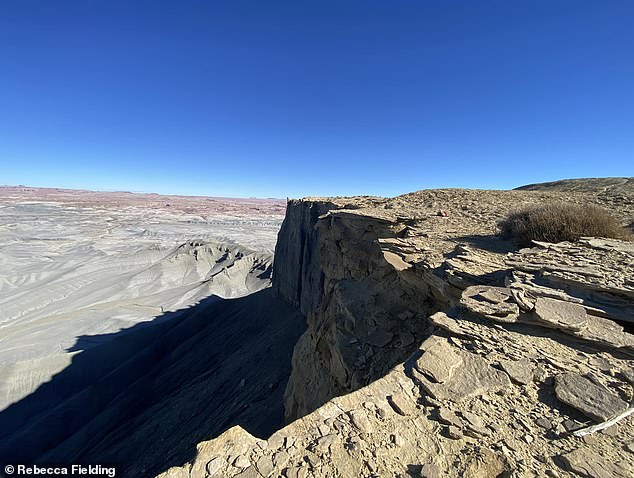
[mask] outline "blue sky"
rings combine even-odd
[[[231,1],[6,0],[0,3],[0,184],[12,184],[228,196],[393,195],[431,187],[509,188],[528,183],[573,177],[634,176],[634,1],[566,0],[487,0]]]

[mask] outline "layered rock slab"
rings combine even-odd
[[[508,389],[511,385],[508,375],[502,371],[495,369],[483,358],[477,355],[457,349],[444,339],[433,336],[422,343],[423,356],[417,360],[413,371],[414,379],[430,396],[436,399],[460,401],[475,395]]]
[[[604,386],[585,377],[576,374],[566,373],[558,375],[555,379],[555,391],[558,399],[576,408],[590,418],[599,422],[607,420],[623,411],[627,408],[627,403],[622,400]]]

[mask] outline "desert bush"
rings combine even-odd
[[[575,241],[584,236],[602,237],[622,239],[631,239],[631,233],[625,228],[607,211],[597,206],[560,203],[554,203],[510,213],[506,218],[499,223],[501,235],[511,239],[520,246],[530,246],[533,240],[555,243],[565,241]]]

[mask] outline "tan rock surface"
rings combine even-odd
[[[308,330],[295,348],[293,373],[286,391],[286,414],[292,422],[268,439],[266,448],[254,451],[251,461],[269,464],[258,471],[261,476],[498,476],[573,476],[603,472],[632,477],[634,455],[624,446],[634,439],[634,418],[629,417],[605,431],[580,439],[568,431],[590,423],[582,413],[557,398],[555,378],[564,374],[592,375],[596,388],[608,391],[619,406],[633,399],[633,386],[626,380],[632,364],[629,334],[615,320],[624,320],[634,303],[630,292],[634,254],[629,243],[589,238],[574,244],[542,245],[517,252],[511,244],[495,237],[496,223],[508,210],[558,200],[607,206],[625,223],[633,221],[634,201],[608,192],[522,192],[443,190],[423,191],[389,199],[367,197],[359,198],[310,199],[290,202],[275,261],[274,286],[277,295],[298,306],[308,317]],[[227,466],[218,476],[234,476],[238,472]],[[585,460],[575,451],[582,447],[590,452]],[[296,283],[275,277],[299,277]],[[446,217],[436,214],[439,209],[449,212]]]
[[[622,400],[616,395],[603,385],[598,384],[587,378],[573,373],[565,373],[558,375],[555,379],[555,392],[558,399],[576,408],[590,418],[599,422],[605,421],[622,412],[627,408],[627,403]]]

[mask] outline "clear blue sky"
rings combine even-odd
[[[429,187],[507,188],[533,182],[584,176],[634,176],[634,3],[630,0],[496,0],[221,1],[5,0],[0,3],[0,184],[12,184],[231,196],[392,195]]]

